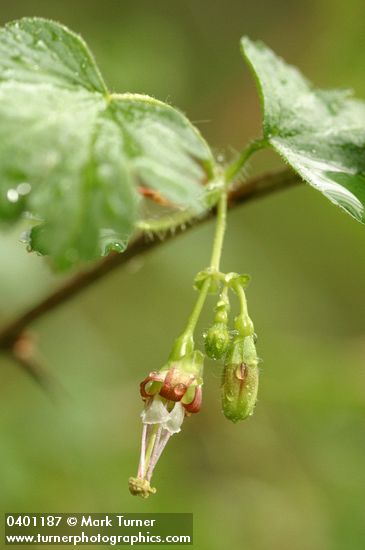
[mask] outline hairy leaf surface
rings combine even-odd
[[[200,214],[206,207],[204,184],[214,177],[214,161],[206,143],[184,115],[170,106],[147,96],[135,94],[113,94],[109,92],[90,52],[81,38],[58,23],[36,18],[27,18],[9,24],[0,30],[0,219],[14,222],[24,211],[30,214],[36,224],[31,233],[30,242],[33,249],[51,256],[56,266],[66,267],[79,261],[96,258],[112,248],[121,250],[125,248],[139,215],[139,185],[157,191],[176,208],[191,210],[192,214]]]
[[[364,209],[365,205],[365,102],[353,99],[348,91],[325,91],[314,88],[300,73],[296,68],[288,65],[261,42],[254,42],[247,38],[243,38],[241,43],[244,56],[254,73],[261,99],[264,118],[263,122],[264,138],[308,183],[323,193],[326,197],[360,222],[365,223]]]

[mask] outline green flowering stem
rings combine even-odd
[[[199,411],[202,399],[202,377],[204,354],[194,348],[194,333],[203,308],[209,293],[220,293],[218,302],[215,309],[215,322],[210,328],[205,338],[205,354],[215,360],[227,355],[230,359],[243,358],[238,364],[231,365],[226,363],[225,367],[222,394],[223,409],[226,416],[234,421],[244,418],[252,413],[257,394],[257,374],[255,370],[255,348],[253,338],[253,325],[248,316],[244,289],[249,281],[249,276],[231,272],[226,274],[220,272],[220,264],[226,227],[228,182],[225,178],[225,185],[220,190],[217,206],[216,225],[210,263],[207,269],[197,274],[194,283],[198,296],[183,333],[175,340],[167,365],[158,371],[152,371],[140,385],[140,392],[145,405],[142,415],[143,426],[140,459],[137,476],[129,478],[129,487],[131,494],[145,498],[157,491],[150,484],[154,469],[170,437],[179,432],[185,416]],[[241,313],[236,319],[236,334],[233,342],[228,328],[229,298],[229,289],[235,290],[241,305]]]
[[[233,288],[238,297],[240,305],[240,314],[236,317],[235,322],[235,327],[238,332],[240,336],[244,337],[249,336],[254,334],[254,326],[252,321],[248,314],[248,310],[246,297],[244,289],[241,284],[238,283],[233,286]]]
[[[185,355],[187,351],[191,351],[194,345],[193,335],[211,286],[211,277],[207,276],[199,290],[199,294],[192,312],[189,318],[185,329],[181,336],[175,342],[170,357],[172,359],[177,359]],[[226,230],[227,202],[227,192],[224,188],[221,193],[217,207],[217,217],[215,233],[210,264],[208,269],[212,274],[212,278],[219,272],[220,262],[222,253],[225,230]]]
[[[227,206],[227,192],[223,191],[220,196],[217,207],[217,215],[216,230],[213,245],[212,255],[210,265],[211,271],[219,271],[220,262],[223,246],[224,235],[226,228]]]
[[[204,282],[201,289],[200,289],[198,297],[192,312],[188,320],[187,326],[184,332],[193,335],[196,325],[198,321],[206,299],[209,291],[210,285],[210,281],[208,277]]]
[[[234,290],[238,297],[240,306],[240,314],[243,316],[248,316],[247,300],[246,297],[245,292],[243,288],[240,284],[238,284],[234,286]]]

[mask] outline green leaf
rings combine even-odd
[[[241,42],[243,54],[254,74],[260,94],[264,116],[263,127],[265,139],[307,182],[320,191],[332,202],[339,206],[358,221],[365,223],[364,209],[365,205],[365,103],[352,98],[348,91],[326,91],[315,89],[300,73],[297,69],[288,65],[261,42],[254,42],[244,37]]]
[[[109,92],[90,52],[81,38],[57,23],[37,18],[25,19],[9,24],[0,30],[0,219],[10,222],[27,212],[37,224],[31,231],[30,242],[32,249],[51,256],[54,264],[63,269],[79,261],[93,259],[113,249],[124,250],[140,214],[140,185],[155,190],[178,209],[189,209],[194,216],[206,209],[206,193],[203,185],[213,178],[215,170],[212,155],[206,143],[184,115],[170,106],[147,96],[128,94],[113,94]]]

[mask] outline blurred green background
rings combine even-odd
[[[159,493],[145,502],[128,494],[127,479],[136,472],[139,451],[141,402],[138,393],[138,382],[165,362],[174,338],[182,328],[195,297],[190,281],[208,260],[213,225],[198,228],[111,275],[33,326],[44,361],[62,382],[68,397],[56,404],[51,402],[17,365],[1,356],[0,499],[2,511],[129,512],[193,511],[195,520],[195,547],[200,549],[291,550],[362,550],[365,546],[364,468],[365,318],[365,228],[344,215],[310,187],[302,186],[250,204],[231,213],[222,269],[252,273],[252,282],[248,292],[250,311],[259,335],[258,348],[263,359],[260,397],[254,418],[233,426],[221,414],[219,399],[220,367],[207,362],[205,373],[204,406],[199,415],[186,421],[182,433],[172,440],[157,469],[154,481]],[[365,98],[364,58],[365,38],[365,6],[363,0],[314,0],[303,2],[284,0],[167,1],[67,0],[1,0],[0,23],[32,14],[58,20],[85,36],[112,90],[147,93],[180,107],[197,124],[217,154],[232,155],[260,133],[260,112],[254,84],[239,54],[239,37],[244,34],[263,40],[321,87],[349,87]],[[41,258],[27,254],[18,240],[20,229],[0,237],[1,322],[7,321],[60,283]],[[281,165],[274,155],[259,153],[251,163],[251,174]],[[209,307],[201,323],[202,330],[210,324]]]

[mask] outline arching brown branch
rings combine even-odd
[[[18,340],[28,326],[62,304],[79,294],[97,281],[116,269],[126,264],[135,257],[150,251],[164,243],[177,237],[184,230],[178,229],[173,234],[169,234],[162,240],[157,239],[149,240],[143,235],[135,239],[123,254],[115,253],[110,254],[87,270],[82,271],[65,283],[58,289],[47,296],[3,327],[0,331],[0,349],[11,353]],[[229,209],[234,208],[249,201],[298,184],[301,180],[297,174],[287,169],[276,172],[267,173],[263,175],[251,178],[236,187],[229,195]],[[214,210],[207,213],[204,217],[194,220],[184,231],[185,232],[215,216]]]

